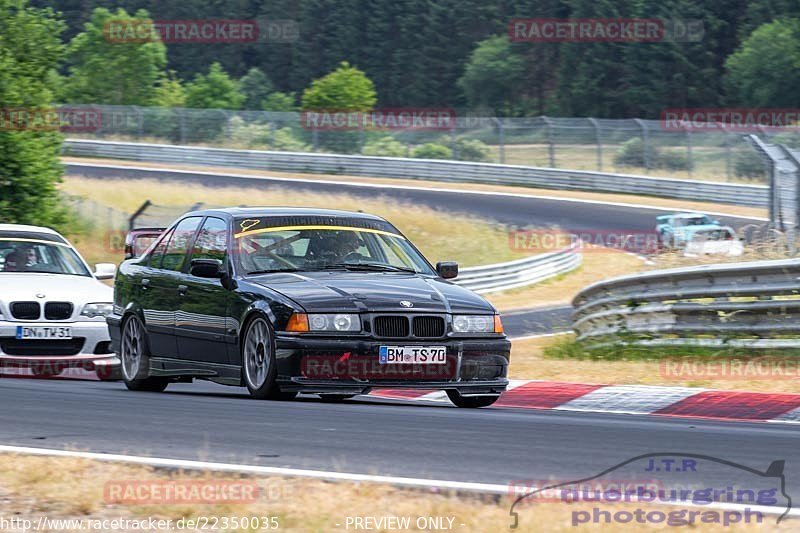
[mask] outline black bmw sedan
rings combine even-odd
[[[485,299],[446,280],[458,276],[456,263],[438,263],[435,269],[395,227],[380,217],[354,212],[301,208],[230,208],[189,212],[171,225],[142,256],[123,262],[116,277],[113,312],[107,319],[114,351],[120,355],[124,382],[130,390],[163,391],[169,383],[204,379],[235,386],[246,386],[253,398],[291,399],[300,392],[317,394],[327,400],[339,400],[367,393],[373,388],[442,389],[458,407],[490,406],[506,388],[510,347],[497,312]]]

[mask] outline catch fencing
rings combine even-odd
[[[660,120],[538,117],[509,118],[478,116],[452,116],[446,128],[428,129],[417,127],[372,127],[359,125],[359,129],[334,130],[304,121],[302,113],[243,110],[166,108],[130,106],[72,106],[68,109],[86,108],[83,113],[92,113],[91,127],[73,129],[70,135],[76,138],[207,146],[276,151],[336,153],[401,157],[428,157],[431,143],[439,146],[437,158],[554,168],[651,175],[717,181],[767,182],[767,169],[740,133],[723,127],[700,131],[680,131],[665,127]],[[759,127],[758,135],[800,147],[800,133],[775,131]]]

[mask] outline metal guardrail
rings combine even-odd
[[[549,278],[574,270],[583,262],[579,242],[569,248],[555,252],[538,255],[528,258],[502,263],[461,269],[458,277],[454,279],[454,283],[479,293],[498,292],[537,283]]]
[[[235,167],[286,172],[317,173],[411,179],[425,179],[449,182],[512,185],[553,189],[634,194],[758,207],[767,207],[769,203],[769,188],[764,186],[652,177],[633,175],[469,162],[307,153],[236,150],[214,148],[68,139],[64,144],[64,154],[71,156],[107,158],[147,162],[156,162],[225,167]]]
[[[596,283],[582,290],[574,299],[573,328],[581,340],[599,343],[632,342],[643,345],[690,345],[752,347],[800,347],[800,259],[720,264],[655,271],[620,277]]]

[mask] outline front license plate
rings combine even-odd
[[[446,364],[446,346],[380,346],[379,355],[379,364]]]
[[[72,339],[72,327],[35,327],[17,326],[16,335],[16,339]]]

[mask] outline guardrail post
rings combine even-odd
[[[603,164],[602,161],[602,150],[601,133],[599,124],[596,119],[592,118],[588,118],[589,122],[593,125],[595,131],[596,145],[597,171],[602,171]]]
[[[499,159],[501,164],[505,164],[505,138],[504,123],[502,118],[494,118],[498,128],[499,154]]]
[[[687,167],[688,177],[691,178],[692,176],[693,160],[692,141],[691,134],[691,130],[687,128],[686,131],[687,155]]]
[[[635,121],[640,127],[642,131],[642,138],[643,160],[646,170],[650,170],[651,166],[649,132],[647,125],[643,120],[639,119],[634,119]]]
[[[555,157],[555,152],[553,135],[552,124],[549,118],[543,115],[542,118],[545,123],[547,127],[548,152],[549,164],[549,168],[556,168]]]

